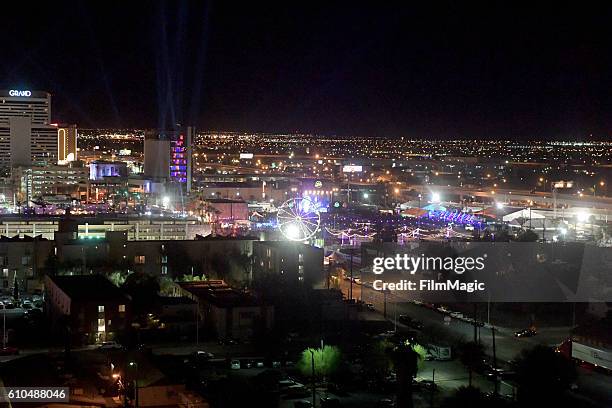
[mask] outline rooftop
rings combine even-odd
[[[200,282],[182,282],[178,284],[185,290],[195,296],[219,307],[233,307],[260,306],[263,304],[251,294],[238,291],[221,281],[202,281]]]
[[[59,276],[49,277],[61,290],[73,300],[130,300],[129,296],[122,290],[116,286],[103,276],[99,275],[80,275],[78,276]]]

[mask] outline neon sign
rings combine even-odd
[[[10,90],[9,93],[10,96],[17,96],[30,97],[32,94],[32,92],[28,90],[22,90],[24,91],[16,90]]]

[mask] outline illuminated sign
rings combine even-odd
[[[560,189],[569,188],[573,188],[574,183],[572,182],[574,181],[557,181],[553,183],[553,188]]]
[[[352,165],[344,165],[343,168],[343,172],[346,173],[351,173],[362,172],[363,170],[362,166]]]
[[[315,180],[314,187],[317,188],[321,188],[323,185],[322,181],[318,180],[316,182]]]
[[[131,149],[120,149],[119,151],[119,155],[122,156],[127,156],[131,155]]]
[[[27,90],[21,90],[23,91],[17,90],[9,90],[9,95],[12,96],[30,97],[32,95],[31,91]]]
[[[252,159],[254,155],[252,154],[254,153],[240,153],[239,158],[242,159]]]

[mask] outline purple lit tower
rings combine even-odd
[[[186,186],[186,192],[191,192],[192,176],[192,142],[195,129],[191,126],[187,128],[187,133],[180,132],[174,136],[171,142],[170,175],[171,179]]]

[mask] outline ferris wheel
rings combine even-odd
[[[313,237],[320,228],[320,215],[316,204],[307,198],[298,198],[286,200],[278,209],[277,214],[277,224],[280,231],[287,239],[294,241],[304,241]]]

